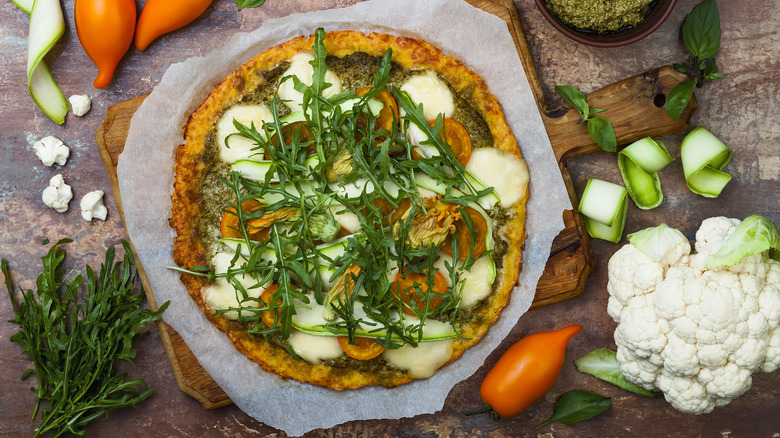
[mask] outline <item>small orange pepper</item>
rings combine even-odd
[[[212,2],[212,0],[147,0],[139,17],[135,32],[135,45],[138,50],[143,50],[158,37],[164,34],[180,28],[192,22],[204,12]]]
[[[136,20],[136,6],[134,0],[76,0],[74,7],[75,22],[78,36],[84,50],[97,66],[99,71],[98,75],[93,84],[96,88],[103,88],[109,84],[111,80],[117,65],[132,43]]]

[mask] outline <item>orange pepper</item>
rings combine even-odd
[[[556,331],[536,333],[523,338],[508,349],[486,376],[481,387],[481,398],[499,417],[506,418],[516,416],[540,398],[552,387],[561,371],[564,359],[566,346],[569,340],[583,328],[579,325],[570,325]]]
[[[132,42],[136,20],[136,8],[134,0],[76,0],[74,7],[75,22],[78,36],[84,50],[97,66],[99,71],[93,85],[97,88],[103,88],[109,84],[117,65],[129,48]]]
[[[205,11],[213,0],[147,0],[139,17],[135,32],[135,45],[138,50],[143,50],[156,38],[164,34],[180,28],[192,22]]]

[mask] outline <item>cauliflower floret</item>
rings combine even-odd
[[[73,196],[71,186],[65,183],[61,174],[58,174],[50,179],[49,186],[43,190],[42,197],[43,203],[60,213],[65,213],[68,209],[68,204]]]
[[[91,108],[91,100],[88,95],[73,95],[68,98],[71,105],[72,111],[76,116],[81,117],[87,114]]]
[[[81,198],[80,205],[82,218],[87,221],[91,221],[93,218],[105,220],[107,216],[107,209],[103,203],[103,198],[104,192],[100,190],[96,190],[88,193]]]
[[[51,167],[55,163],[61,166],[65,165],[70,153],[70,149],[60,140],[52,136],[46,136],[37,141],[33,144],[33,148],[37,156],[45,166]]]
[[[752,374],[759,371],[770,372],[780,368],[780,262],[770,259],[765,253],[746,256],[736,265],[711,269],[704,268],[706,258],[717,253],[739,224],[739,220],[720,217],[705,220],[696,235],[697,254],[689,255],[689,251],[675,250],[674,261],[655,262],[632,245],[623,246],[609,261],[609,313],[618,324],[614,334],[621,371],[628,380],[649,390],[659,389],[664,392],[666,400],[679,410],[686,413],[706,413],[725,405],[748,390],[752,383]],[[655,240],[653,250],[659,253],[659,242]]]

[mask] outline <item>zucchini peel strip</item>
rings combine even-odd
[[[662,142],[657,142],[648,136],[629,145],[618,153],[618,166],[629,195],[638,208],[645,210],[655,208],[663,202],[663,195],[658,171],[663,168],[674,160]]]
[[[587,183],[581,198],[578,209],[584,216],[586,229],[592,237],[609,241],[615,243],[619,242],[622,237],[626,219],[628,199],[628,191],[625,187],[605,181],[591,178]]]
[[[725,144],[703,127],[696,127],[683,139],[680,151],[682,164],[687,185],[692,192],[708,198],[716,198],[731,179],[730,175],[720,170],[730,161],[732,152]]]

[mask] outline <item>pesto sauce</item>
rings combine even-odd
[[[579,29],[600,32],[617,31],[621,29],[639,24],[644,18],[654,0],[545,0],[546,7],[560,19],[569,25]]]

